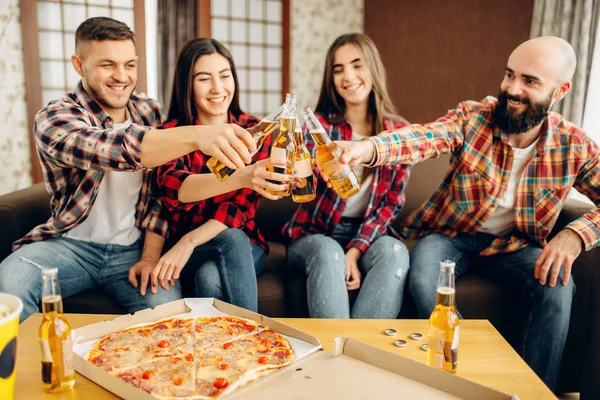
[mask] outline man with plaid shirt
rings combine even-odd
[[[600,207],[600,166],[599,147],[580,129],[557,113],[549,112],[552,105],[568,93],[576,63],[575,52],[566,41],[554,37],[541,37],[526,42],[517,47],[510,56],[498,99],[488,97],[481,102],[465,101],[435,122],[383,133],[359,144],[340,142],[345,151],[343,159],[351,164],[362,162],[371,165],[396,164],[414,164],[447,152],[452,152],[451,167],[433,196],[406,220],[402,234],[409,238],[420,238],[411,255],[410,289],[421,318],[427,318],[435,306],[435,293],[440,260],[456,261],[456,275],[459,279],[472,265],[479,265],[479,271],[531,299],[533,304],[520,351],[523,358],[550,388],[554,389],[568,330],[575,283],[570,279],[571,265],[584,247],[587,251],[600,244],[600,209],[596,208],[568,225],[551,240],[547,239],[573,186]]]
[[[169,291],[152,284],[151,294],[145,295],[149,277],[160,256],[168,227],[166,221],[160,219],[161,205],[150,196],[150,169],[197,149],[215,156],[231,168],[242,167],[251,161],[249,152],[255,149],[251,134],[236,125],[174,128],[168,132],[151,129],[161,123],[162,110],[158,102],[132,94],[137,80],[137,62],[134,33],[124,24],[109,18],[100,17],[87,19],[78,28],[76,34],[76,54],[72,56],[72,63],[81,79],[75,91],[51,103],[35,116],[34,137],[44,174],[46,188],[50,196],[51,216],[47,222],[36,227],[13,245],[14,252],[0,264],[0,291],[13,294],[21,298],[24,304],[21,321],[37,311],[41,298],[42,277],[39,269],[58,267],[62,296],[67,297],[99,285],[129,312],[156,305],[182,297],[178,287]]]

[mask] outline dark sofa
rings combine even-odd
[[[581,392],[581,400],[600,399],[600,313],[600,252],[599,248],[588,252],[583,252],[574,264],[573,273],[577,289],[574,301],[568,339],[563,359],[557,390],[561,392]],[[303,277],[292,273],[285,268],[285,246],[280,233],[281,227],[294,211],[295,205],[289,198],[276,202],[264,200],[258,212],[257,221],[271,248],[265,271],[258,280],[259,312],[274,317],[307,317],[306,294]],[[518,343],[529,305],[526,300],[475,273],[469,273],[457,282],[457,304],[465,318],[489,319],[512,346]],[[10,254],[11,243],[24,235],[34,226],[46,220],[49,215],[48,196],[42,183],[27,189],[0,196],[0,261]],[[415,166],[407,191],[407,204],[396,222],[398,226],[408,213],[420,205],[435,189],[448,167],[448,157],[443,157]],[[100,290],[93,290],[65,299],[65,312],[78,313],[123,313],[122,309],[110,298]],[[556,231],[586,212],[589,208],[580,207],[562,211]],[[407,295],[400,314],[400,318],[415,318],[414,305]]]

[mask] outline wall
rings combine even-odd
[[[8,192],[31,186],[30,165],[29,134],[27,126],[27,116],[25,98],[21,27],[19,20],[19,0],[4,0],[4,5],[0,9],[0,57],[0,195]]]
[[[362,0],[291,0],[290,13],[290,90],[298,95],[298,108],[310,107],[314,109],[318,100],[326,53],[332,42],[341,34],[353,32],[363,32],[363,21],[364,5]]]
[[[429,122],[442,115],[460,101],[470,99],[479,100],[488,95],[497,95],[508,57],[513,49],[520,43],[528,39],[533,9],[533,0],[486,0],[475,2],[471,0],[447,0],[403,1],[367,0],[365,8],[365,31],[377,44],[388,72],[388,81],[391,95],[399,113],[414,122]]]

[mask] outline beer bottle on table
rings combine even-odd
[[[63,304],[57,276],[58,270],[54,269],[43,269],[42,303],[43,319],[38,332],[42,369],[42,387],[46,392],[55,393],[67,391],[73,388],[75,381],[74,376],[72,346],[73,348],[71,329],[63,313]]]
[[[459,320],[458,315],[455,309],[455,277],[454,275],[455,263],[451,261],[442,261],[440,265],[440,273],[437,286],[436,299],[436,305],[430,317],[429,322],[427,364],[432,367],[455,373],[457,368],[457,359],[459,340]]]
[[[257,150],[249,155],[254,156],[259,151],[263,144],[265,139],[279,126],[279,122],[282,116],[286,106],[283,103],[281,106],[269,114],[253,127],[246,129],[252,136],[256,144]],[[211,157],[206,164],[209,169],[220,181],[224,181],[230,177],[236,170],[228,167],[214,157]]]
[[[326,175],[330,181],[334,189],[340,197],[346,199],[358,193],[360,186],[356,176],[350,167],[346,164],[341,163],[339,159],[342,154],[341,148],[331,140],[319,122],[310,108],[304,108],[301,113],[311,135],[317,146],[316,155],[317,164],[323,169],[322,173]]]
[[[304,143],[302,127],[298,119],[297,118],[294,133],[295,149],[294,172],[299,179],[299,181],[296,186],[292,189],[292,198],[294,202],[299,203],[309,202],[315,199],[316,195],[316,182],[311,162],[311,157],[309,152]]]
[[[288,93],[286,96],[285,109],[284,114],[280,120],[279,133],[276,139],[272,142],[270,154],[272,165],[267,167],[268,172],[292,175],[293,169],[294,157],[295,153],[294,134],[297,116],[296,113],[296,95]],[[280,191],[267,190],[270,194],[280,196],[289,196],[291,192],[289,186],[288,189]],[[276,184],[283,184],[283,182],[268,180],[270,182]]]

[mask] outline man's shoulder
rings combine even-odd
[[[566,144],[570,146],[587,146],[591,145],[596,146],[595,142],[591,138],[583,129],[572,122],[566,119],[560,114],[556,112],[550,112],[548,116],[548,120],[553,129],[554,139],[556,146],[562,146]]]

